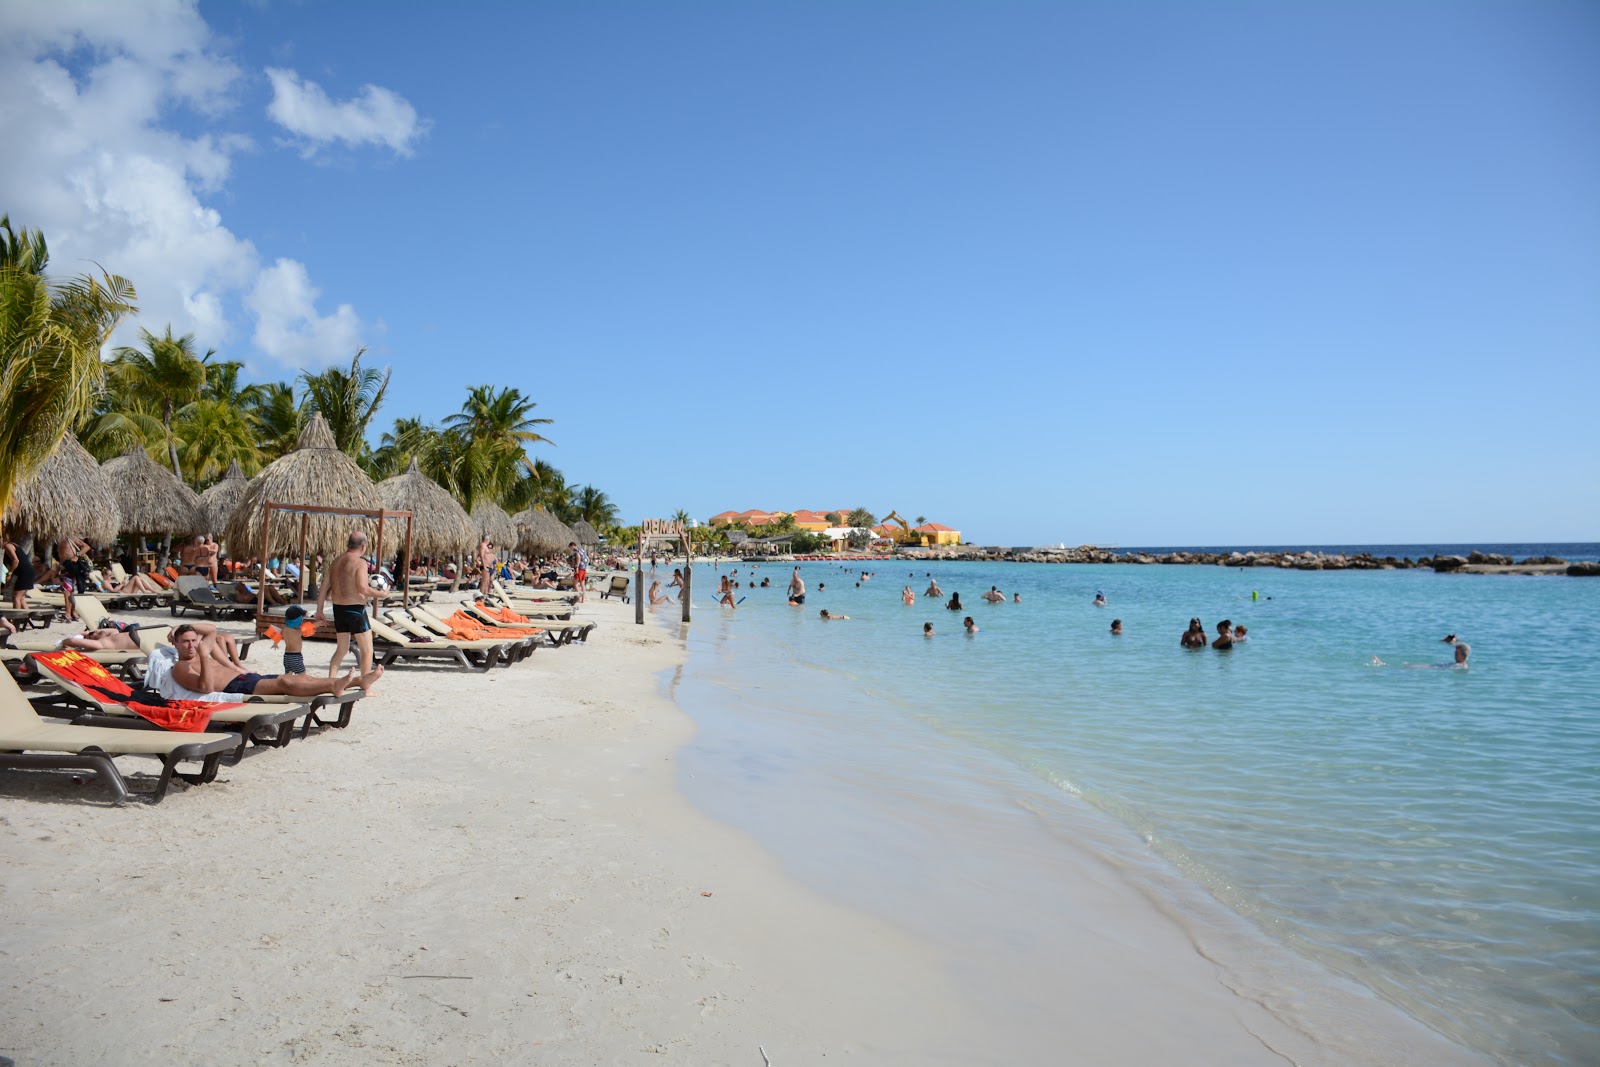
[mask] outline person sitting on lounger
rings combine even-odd
[[[121,583],[107,582],[106,590],[113,593],[130,594],[157,595],[164,592],[163,588],[148,576],[142,573],[136,573],[129,576]]]
[[[74,649],[84,651],[138,651],[137,627],[131,627],[125,630],[106,626],[64,638],[59,647],[63,649]]]
[[[236,603],[249,604],[257,602],[257,591],[251,587],[249,583],[237,580],[234,584],[233,599]],[[288,603],[292,598],[271,586],[265,586],[264,591],[264,604],[276,606]]]
[[[174,683],[193,692],[238,695],[286,695],[300,697],[327,694],[338,695],[353,684],[368,692],[385,671],[381,665],[358,678],[353,671],[338,677],[303,675],[261,675],[222,665],[216,658],[205,654],[202,648],[202,636],[193,624],[182,624],[172,632],[178,661],[172,665],[170,676]]]

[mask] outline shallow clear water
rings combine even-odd
[[[1055,798],[1084,800],[1148,844],[1158,858],[1281,943],[1362,983],[1446,1035],[1509,1062],[1576,1064],[1600,1061],[1600,694],[1590,657],[1600,642],[1600,581],[1562,577],[1456,576],[1419,572],[1310,572],[1170,566],[920,565],[880,563],[871,582],[831,564],[801,565],[811,592],[804,610],[783,604],[788,567],[763,567],[775,586],[752,590],[735,613],[698,601],[684,706],[703,730],[684,760],[690,795],[717,814],[750,827],[803,876],[843,895],[872,895],[867,873],[899,849],[916,864],[915,839],[986,826],[1006,806],[1044,812]],[[1251,640],[1228,653],[1180,650],[1177,639],[1190,616],[1248,624]],[[953,613],[923,596],[930,568],[946,595],[959,590],[967,609]],[[1447,631],[1472,643],[1470,670],[1436,668],[1450,660]],[[1050,857],[1008,855],[1016,884]],[[1024,602],[989,605],[977,596],[993,584]],[[863,837],[869,807],[891,831]],[[833,624],[816,618],[820,607],[852,618]],[[959,632],[964,613],[979,621],[976,637]],[[915,607],[900,602],[906,583],[918,594]],[[937,911],[938,893],[914,906]]]

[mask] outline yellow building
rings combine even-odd
[[[923,545],[961,545],[961,532],[943,525],[935,523],[926,523],[912,530],[913,536],[921,538]]]

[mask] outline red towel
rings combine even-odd
[[[35,653],[31,657],[45,668],[109,703],[124,706],[143,718],[169,730],[185,732],[204,732],[216,711],[239,707],[239,703],[215,703],[187,700],[168,700],[150,691],[136,691],[124,681],[115,677],[101,664],[78,651],[69,649],[55,652]],[[159,704],[146,702],[150,700],[161,700]]]

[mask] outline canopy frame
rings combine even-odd
[[[376,520],[376,535],[373,550],[378,567],[382,567],[385,520],[404,518],[405,522],[404,553],[406,580],[401,583],[402,606],[408,609],[410,596],[409,570],[410,566],[413,512],[385,509],[356,509],[274,502],[268,499],[262,504],[261,551],[258,557],[263,568],[269,558],[270,520],[274,512],[300,516],[299,558],[307,564],[301,567],[296,586],[296,601],[304,601],[306,577],[310,565],[305,553],[310,514],[346,516]],[[257,596],[257,625],[269,621],[265,608],[265,581],[259,581]]]

